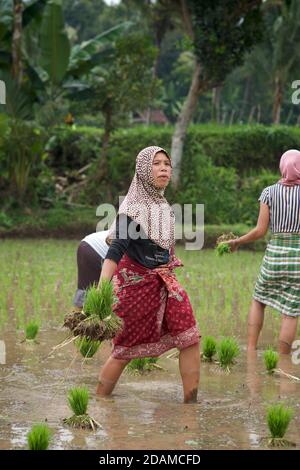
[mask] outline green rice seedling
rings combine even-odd
[[[113,291],[113,287],[112,283],[105,279],[101,282],[99,290],[94,284],[87,291],[83,308],[83,312],[72,313],[65,316],[64,326],[70,328],[74,335],[78,336],[86,337],[92,340],[97,340],[101,341],[107,339],[111,339],[116,336],[123,324],[121,319],[114,314],[113,309],[114,298]]]
[[[211,361],[213,357],[217,350],[217,344],[215,338],[211,336],[205,336],[203,340],[203,353],[204,359]]]
[[[87,387],[76,387],[72,389],[71,389],[68,396],[68,401],[70,409],[73,411],[76,416],[79,416],[84,415],[87,413],[87,409],[89,398],[89,393]]]
[[[76,428],[92,429],[94,430],[98,427],[100,427],[100,424],[87,414],[87,410],[89,398],[89,393],[87,387],[74,387],[69,391],[68,398],[68,403],[70,408],[74,414],[70,418],[66,418],[62,421],[66,424]]]
[[[95,284],[87,290],[83,309],[86,316],[96,315],[100,320],[104,320],[108,316],[112,315],[113,311],[112,309],[113,303],[113,286],[111,282],[105,279],[103,279],[98,290]]]
[[[83,357],[90,358],[91,358],[95,355],[98,350],[100,346],[101,342],[96,340],[92,340],[88,338],[84,337],[80,338],[78,338],[75,342],[75,343]]]
[[[35,320],[31,320],[25,327],[25,336],[26,340],[35,340],[39,330],[39,325]]]
[[[220,343],[217,348],[218,361],[219,361],[222,368],[229,370],[229,365],[233,364],[234,360],[239,354],[240,353],[239,346],[237,342],[234,338],[230,337],[225,337]]]
[[[223,235],[219,236],[216,242],[216,251],[219,256],[221,256],[225,254],[231,253],[231,249],[228,243],[226,243],[226,241],[231,240],[238,238],[238,237],[231,232],[227,234],[221,234]]]
[[[278,353],[276,352],[271,348],[269,348],[269,349],[265,351],[263,356],[266,368],[269,373],[272,373],[276,367],[278,363],[279,357]]]
[[[158,358],[156,357],[152,357],[154,358],[136,358],[131,360],[126,367],[127,371],[141,374],[145,372],[150,371],[154,369],[163,369],[157,364]]]
[[[267,421],[271,436],[268,441],[268,445],[271,447],[287,447],[295,444],[284,439],[284,436],[286,432],[293,415],[293,411],[291,408],[287,407],[282,404],[277,404],[269,407],[267,411]]]
[[[229,244],[223,242],[223,243],[218,244],[216,248],[216,251],[219,256],[230,253],[231,251]]]
[[[103,320],[104,327],[105,325],[104,336],[103,334],[104,339],[112,339],[122,327],[122,320],[113,313]]]
[[[27,434],[27,438],[28,446],[30,450],[47,450],[48,448],[51,436],[51,433],[49,429],[48,425],[41,423],[32,426],[31,431]]]
[[[122,323],[121,319],[113,313],[113,309],[114,297],[113,286],[111,282],[105,279],[103,279],[98,290],[94,285],[87,292],[86,297],[84,305],[84,313],[88,316],[93,315],[98,317],[100,321],[103,321],[104,330],[103,337],[105,339],[112,339],[116,334],[121,327]]]

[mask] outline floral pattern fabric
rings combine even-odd
[[[114,306],[115,313],[123,319],[123,328],[113,341],[113,357],[120,359],[132,359],[138,357],[155,357],[172,348],[182,349],[199,342],[200,335],[188,296],[178,281],[173,269],[182,265],[181,261],[173,256],[171,261],[166,265],[151,269],[140,265],[125,255],[120,262],[113,280],[116,299]]]

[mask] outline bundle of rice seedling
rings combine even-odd
[[[203,340],[203,353],[204,359],[211,361],[212,361],[212,357],[213,357],[217,350],[217,343],[214,337],[210,336],[206,336]]]
[[[114,338],[120,330],[122,326],[122,320],[114,314],[113,309],[114,298],[113,291],[113,287],[112,283],[105,279],[101,282],[99,290],[94,284],[87,290],[84,304],[82,312],[67,315],[65,318],[64,325],[72,331],[75,336],[85,337],[91,340],[96,340],[101,341]]]
[[[46,424],[41,423],[33,426],[32,426],[31,430],[27,435],[27,439],[29,450],[47,450],[48,448],[51,435],[49,428]]]
[[[270,432],[272,437],[268,439],[268,445],[271,447],[285,447],[294,446],[295,444],[283,438],[286,432],[293,415],[292,409],[281,404],[277,404],[269,407],[267,411],[267,421]]]
[[[279,354],[276,352],[271,348],[270,348],[264,352],[264,355],[263,355],[266,368],[269,373],[272,373],[276,367],[278,363],[279,358]]]
[[[80,311],[74,311],[72,312],[67,314],[64,319],[64,326],[68,328],[73,331],[79,323],[85,319],[86,319],[86,315],[82,312],[84,311],[78,312]]]
[[[225,254],[231,253],[231,249],[228,243],[226,243],[226,241],[236,239],[239,237],[235,235],[231,232],[227,234],[221,234],[223,235],[219,236],[216,242],[216,251],[219,256],[221,256]]]
[[[33,341],[34,341],[38,333],[39,329],[39,325],[35,320],[31,320],[25,327],[25,336],[26,340]]]
[[[84,337],[80,338],[78,338],[75,342],[75,344],[78,348],[83,357],[88,358],[90,358],[94,356],[98,350],[100,346],[101,342],[97,340],[92,340],[88,338]]]
[[[237,342],[234,338],[228,337],[222,340],[219,345],[217,349],[218,357],[218,361],[219,361],[222,368],[229,370],[229,366],[233,363],[235,358],[239,355],[240,351],[239,346]]]
[[[141,374],[147,371],[150,371],[154,369],[163,369],[157,364],[158,358],[156,357],[150,357],[148,358],[136,358],[131,360],[126,367],[126,369],[130,372],[136,372]]]
[[[95,341],[99,341],[110,338],[104,337],[105,333],[105,325],[96,317],[92,316],[90,317],[85,317],[85,319],[78,323],[73,330],[74,335],[84,337],[90,340]]]
[[[70,418],[66,418],[62,421],[66,424],[76,428],[93,429],[94,431],[97,427],[101,427],[100,424],[87,414],[87,410],[89,398],[89,393],[87,387],[75,387],[69,391],[68,398],[68,403],[71,410],[74,414]]]

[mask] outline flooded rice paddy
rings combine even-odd
[[[70,307],[76,284],[76,243],[64,241],[0,241],[1,282],[0,303],[0,339],[5,346],[5,353],[0,364],[0,449],[23,449],[27,448],[26,435],[33,423],[47,421],[53,433],[50,449],[264,449],[266,444],[261,439],[267,436],[266,409],[271,404],[281,402],[292,407],[295,412],[286,437],[300,448],[300,383],[280,374],[271,375],[266,373],[262,355],[267,346],[276,344],[280,317],[273,311],[267,310],[264,330],[257,353],[246,354],[245,345],[246,319],[254,283],[263,253],[242,252],[218,259],[213,251],[189,252],[178,250],[178,254],[186,267],[176,272],[189,294],[203,335],[214,335],[218,339],[225,335],[233,335],[238,339],[242,352],[229,373],[223,372],[216,363],[201,363],[201,383],[198,404],[182,405],[182,392],[177,358],[167,353],[158,361],[163,370],[157,370],[140,375],[125,372],[111,397],[103,399],[94,396],[99,369],[109,355],[110,347],[108,343],[102,345],[94,358],[84,360],[72,343],[62,348],[53,349],[67,337],[67,331],[61,327],[63,317]],[[85,384],[90,392],[89,412],[102,426],[96,431],[75,430],[64,426],[62,420],[71,415],[66,399],[69,388]],[[41,328],[35,345],[24,342],[24,325],[33,318],[40,322]],[[282,356],[278,367],[289,374],[300,377],[300,365],[293,364],[289,356]]]

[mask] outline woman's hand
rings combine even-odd
[[[228,244],[230,248],[231,252],[236,252],[240,245],[239,240],[240,239],[234,239],[226,241],[224,243]]]
[[[110,259],[105,259],[103,264],[99,281],[97,288],[98,290],[100,289],[101,281],[104,279],[111,281],[112,278],[115,272],[117,267],[117,263]]]

